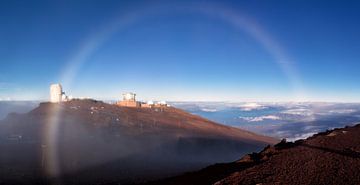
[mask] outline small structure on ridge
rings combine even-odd
[[[129,93],[124,93],[122,94],[123,98],[121,101],[116,102],[116,105],[120,106],[129,107],[147,108],[158,108],[167,107],[169,106],[165,101],[161,101],[154,103],[156,102],[151,101],[145,102],[137,101],[136,98],[136,94],[131,92],[127,92]]]
[[[71,95],[69,98],[62,89],[62,88],[61,84],[51,84],[50,87],[50,102],[53,103],[59,103],[65,101],[71,100],[72,99]]]
[[[131,92],[127,92],[129,93],[124,93],[123,96],[123,100],[118,102],[117,101],[117,105],[121,106],[130,107],[140,107],[141,105],[141,103],[137,101],[136,100],[136,94]]]

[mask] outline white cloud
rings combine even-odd
[[[356,110],[354,109],[339,109],[335,110],[330,110],[329,113],[342,114],[346,114],[356,112]]]
[[[266,120],[281,120],[281,118],[277,116],[273,115],[265,115],[267,116],[251,117],[238,117],[249,122],[258,122]]]
[[[317,132],[308,132],[310,133],[297,134],[293,135],[295,136],[291,138],[286,138],[287,141],[291,141],[291,142],[301,139],[305,139],[311,136],[314,136],[312,135],[319,133]]]
[[[300,108],[296,109],[291,109],[283,111],[280,113],[294,115],[309,116],[313,115],[313,112],[311,110],[303,108]]]
[[[315,125],[306,125],[303,129],[307,131],[310,130],[314,130],[319,128],[319,126]]]
[[[8,97],[4,98],[0,98],[0,101],[12,101],[12,98]]]
[[[201,108],[201,111],[206,112],[217,112],[217,109],[205,108]]]
[[[244,104],[236,106],[242,109],[240,110],[246,111],[259,110],[267,108],[266,106],[256,103],[246,103]]]

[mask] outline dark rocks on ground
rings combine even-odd
[[[273,146],[267,146],[261,152],[249,154],[234,162],[213,165],[196,172],[188,173],[183,175],[162,180],[150,183],[148,184],[176,184],[199,185],[203,184],[228,185],[256,185],[254,184],[269,185],[279,184],[288,185],[325,185],[360,184],[360,125],[355,125],[357,126],[331,130],[315,135],[305,140],[299,140],[295,142],[287,142],[283,140],[279,143]]]

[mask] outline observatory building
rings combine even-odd
[[[129,107],[133,107],[150,108],[159,108],[168,107],[169,105],[164,101],[160,101],[155,103],[152,101],[145,102],[137,101],[136,100],[136,94],[131,92],[126,93],[122,94],[123,95],[123,99],[122,100],[117,102],[116,104],[119,106]]]
[[[124,93],[123,96],[123,101],[136,101],[135,96],[136,98],[136,94],[131,92],[127,92],[129,93]]]
[[[141,105],[141,103],[137,101],[136,100],[136,94],[131,92],[127,92],[129,93],[124,93],[123,96],[123,100],[118,102],[117,101],[117,105],[121,106],[132,107],[140,107]]]
[[[62,88],[61,84],[51,84],[50,87],[50,102],[55,103],[63,102],[64,101],[68,101],[72,99],[72,96],[68,97],[62,89]]]
[[[58,103],[62,101],[63,98],[61,97],[65,94],[64,93],[62,90],[62,86],[59,84],[52,84],[50,87],[50,102],[54,103]]]

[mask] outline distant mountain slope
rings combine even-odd
[[[5,175],[0,178],[3,182],[16,182],[22,184],[38,182],[42,183],[60,179],[63,184],[102,183],[114,182],[131,183],[173,175],[189,170],[194,170],[216,162],[224,162],[234,160],[237,156],[257,150],[267,145],[277,142],[274,138],[259,135],[243,130],[219,124],[175,108],[170,107],[153,109],[120,107],[93,100],[75,100],[59,104],[43,103],[38,107],[26,114],[11,114],[4,120],[0,122],[0,150],[4,151],[0,157],[0,172]],[[51,178],[44,178],[48,171],[54,171],[54,164],[57,168],[57,173],[53,172]]]
[[[356,126],[333,130],[317,134],[305,140],[299,140],[294,143],[283,141],[272,147],[268,146],[262,152],[246,155],[236,162],[212,165],[197,172],[187,173],[183,175],[147,184],[170,184],[174,185],[179,184],[195,185],[208,184],[222,185],[237,184],[242,184],[246,185],[255,184],[280,184],[289,185],[298,184],[300,185],[309,184],[337,185],[342,184],[360,184],[360,124]]]
[[[4,119],[8,114],[13,112],[20,113],[25,113],[35,108],[39,103],[40,102],[34,101],[0,101],[0,120]]]

